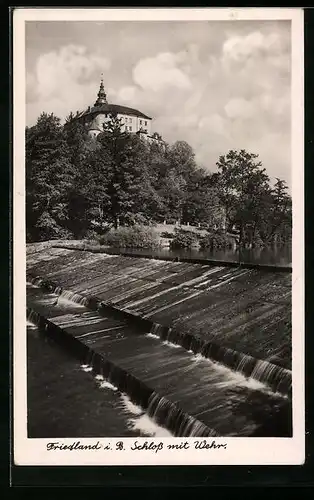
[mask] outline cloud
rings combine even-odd
[[[260,31],[255,31],[243,36],[230,36],[225,42],[223,46],[223,54],[225,59],[227,59],[242,63],[250,57],[255,56],[263,56],[264,54],[268,55],[281,54],[285,47],[285,40],[277,33],[266,33],[264,34]]]
[[[36,119],[39,114],[43,111],[58,113],[62,118],[72,110],[84,108],[90,100],[90,95],[95,95],[95,78],[99,81],[101,72],[107,71],[110,67],[110,60],[96,53],[92,53],[88,52],[85,46],[71,45],[61,47],[58,51],[53,51],[41,54],[37,60],[34,71],[27,74],[26,81],[27,100],[31,102],[31,106],[28,110],[31,119]]]
[[[92,46],[89,38],[80,32],[81,43],[61,46],[53,50],[36,49],[39,54],[35,61],[34,70],[27,73],[27,110],[28,122],[35,121],[41,111],[54,112],[63,119],[70,110],[84,109],[95,102],[101,71],[105,72],[104,78],[109,102],[126,105],[138,109],[153,118],[153,130],[161,133],[167,141],[185,140],[194,148],[197,160],[207,169],[213,171],[219,156],[227,153],[230,148],[243,149],[257,153],[270,175],[282,177],[290,181],[291,46],[289,25],[280,23],[250,22],[244,26],[239,23],[216,24],[198,23],[190,31],[185,23],[175,28],[143,23],[145,34],[130,23],[125,24],[115,44],[111,39],[116,32],[112,27],[106,42],[106,33],[101,40],[106,48],[106,54],[99,52],[99,37],[95,38]],[[132,50],[128,47],[124,49],[127,35],[132,42]]]
[[[116,98],[124,103],[130,103],[135,101],[137,91],[136,87],[132,86],[127,86],[129,87],[123,87],[117,92],[116,93]]]
[[[133,70],[133,78],[135,83],[145,90],[149,90],[158,91],[168,87],[176,87],[180,89],[186,89],[190,88],[191,84],[188,76],[178,65],[182,59],[182,54],[164,53],[159,53],[154,57],[141,59],[136,65]]]
[[[246,119],[252,117],[255,111],[253,103],[245,99],[241,98],[234,98],[227,102],[224,108],[227,116],[232,119]]]

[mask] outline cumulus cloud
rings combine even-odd
[[[58,51],[53,51],[41,54],[38,58],[33,72],[27,72],[26,83],[27,100],[32,102],[28,110],[32,121],[36,117],[44,110],[50,112],[58,113],[63,118],[68,112],[76,110],[86,106],[90,99],[90,95],[95,95],[95,79],[99,80],[101,73],[107,71],[110,67],[110,60],[96,53],[90,53],[85,46],[71,45],[61,47]]]
[[[188,89],[191,85],[188,75],[179,67],[180,62],[182,59],[182,54],[164,53],[160,53],[154,57],[141,59],[136,65],[133,70],[133,76],[134,82],[144,89],[147,90],[159,91],[167,87],[176,87],[180,89]]]
[[[268,55],[277,54],[281,54],[285,46],[285,43],[281,36],[277,33],[268,33],[264,34],[260,31],[255,31],[243,36],[238,35],[229,37],[225,42],[223,46],[223,54],[225,58],[238,62],[242,62],[252,56],[261,56],[264,54]]]
[[[290,30],[287,24],[266,25],[261,22],[254,25],[250,23],[243,28],[237,23],[228,23],[218,29],[216,25],[197,27],[190,31],[185,23],[175,29],[154,25],[153,31],[146,31],[143,39],[138,28],[134,28],[132,52],[123,58],[124,35],[122,47],[112,42],[113,31],[107,41],[102,40],[108,54],[101,54],[96,43],[87,50],[87,38],[76,44],[68,45],[53,51],[40,51],[35,61],[34,71],[27,74],[27,106],[29,121],[34,121],[42,110],[53,111],[62,117],[71,110],[82,109],[94,103],[98,89],[100,72],[105,72],[105,84],[109,101],[136,108],[154,118],[153,130],[161,133],[167,141],[186,140],[195,150],[197,160],[206,168],[214,171],[217,159],[231,148],[246,149],[257,154],[272,177],[281,176],[290,182],[290,149],[291,67]],[[128,36],[131,40],[132,27],[128,24]]]
[[[232,119],[238,118],[243,119],[249,118],[253,116],[255,111],[253,103],[242,98],[234,98],[227,102],[224,108],[227,116]]]
[[[90,81],[90,79],[100,72],[109,68],[109,60],[94,54],[88,54],[86,47],[82,46],[69,45],[61,48],[59,52],[52,52],[42,55],[38,60],[36,68],[36,75],[38,86],[38,91],[41,96],[46,97],[60,93],[60,87],[67,88],[70,92],[72,84],[78,86]]]
[[[123,87],[116,93],[116,97],[120,100],[124,102],[131,102],[135,100],[137,89],[133,86],[129,86],[127,87]]]

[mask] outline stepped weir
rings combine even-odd
[[[29,252],[27,262],[28,284],[28,317],[39,329],[71,352],[82,364],[90,366],[93,373],[102,377],[125,394],[151,418],[176,436],[291,436],[291,277],[290,273],[212,265],[174,262],[45,247],[41,251]]]

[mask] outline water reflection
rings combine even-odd
[[[207,259],[220,261],[235,262],[258,264],[281,266],[283,267],[292,265],[292,251],[290,246],[283,246],[279,247],[247,249],[242,249],[240,252],[239,249],[217,250],[205,250],[203,251],[195,249],[186,250],[182,249],[178,250],[171,250],[167,248],[157,249],[153,250],[147,249],[114,248],[106,250],[107,253],[115,253],[120,252],[141,255],[148,255],[161,258],[165,257],[182,258]]]

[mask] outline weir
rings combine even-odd
[[[195,435],[200,436],[216,436],[215,431],[196,419],[187,414],[175,405],[165,398],[161,396],[135,377],[104,357],[99,353],[89,348],[74,336],[69,334],[66,330],[61,328],[30,308],[27,308],[27,317],[31,322],[35,324],[49,336],[77,357],[83,365],[90,365],[95,375],[100,375],[105,379],[118,388],[121,392],[126,393],[135,404],[147,411],[147,414],[159,424],[170,430],[174,436],[179,436],[186,437]]]
[[[199,354],[203,357],[216,361],[234,370],[243,373],[246,377],[250,377],[267,385],[275,392],[280,392],[291,396],[292,376],[291,371],[269,362],[258,359],[238,351],[223,347],[211,342],[206,342],[197,336],[190,333],[179,332],[172,328],[164,326],[119,309],[114,308],[112,305],[106,304],[96,297],[87,297],[70,291],[66,291],[53,283],[39,278],[30,278],[33,284],[38,285],[66,299],[85,306],[97,311],[101,314],[105,314],[106,311],[119,317],[123,317],[136,324],[138,328],[144,332],[149,331],[153,335],[168,343],[180,346],[195,354]]]
[[[221,266],[213,266],[167,262],[102,254],[97,255],[79,251],[63,250],[64,254],[60,256],[60,249],[51,248],[35,255],[38,261],[27,266],[31,276],[40,271],[41,277],[47,278],[46,283],[49,289],[66,294],[92,308],[101,308],[136,322],[138,327],[156,334],[164,340],[183,346],[187,349],[220,362],[235,370],[269,384],[274,389],[288,393],[291,388],[291,275],[285,272],[277,273],[238,268],[232,269]]]
[[[289,435],[289,399],[269,392],[264,386],[236,375],[230,370],[224,369],[208,360],[199,359],[182,348],[176,349],[151,335],[144,335],[135,328],[131,328],[128,323],[111,316],[100,316],[97,311],[90,311],[84,307],[69,301],[50,293],[44,292],[39,288],[30,288],[28,294],[29,318],[40,325],[42,331],[60,344],[79,359],[82,364],[91,366],[95,374],[99,374],[130,397],[131,401],[143,408],[156,423],[168,429],[176,436],[234,436],[265,435],[265,421],[269,427],[268,435]]]
[[[69,335],[63,330],[28,307],[27,316],[29,320],[38,325],[45,333],[64,347],[77,357],[83,365],[86,364],[91,367],[95,375],[100,375],[114,386],[118,388],[120,392],[127,394],[130,398],[132,402],[146,410],[148,415],[159,424],[165,427],[176,436],[188,437],[193,435],[202,436],[216,436],[215,431],[209,428],[201,422],[187,414],[165,398],[160,396],[145,384],[130,374],[103,357],[98,353],[88,348],[73,336]]]
[[[47,248],[32,254],[28,266],[29,280],[39,289],[28,287],[28,300],[30,309],[37,312],[41,330],[47,328],[45,319],[58,329],[60,342],[69,345],[76,357],[83,354],[85,364],[89,355],[94,370],[102,375],[144,409],[150,417],[176,435],[243,435],[289,435],[289,416],[291,409],[291,377],[289,353],[289,329],[278,333],[286,318],[289,302],[289,279],[286,273],[258,273],[254,270],[232,269],[221,266],[210,266],[139,259],[76,251]],[[234,311],[234,293],[237,294],[238,314],[231,321],[231,328],[216,317],[221,306],[230,303],[225,316],[230,319],[230,309]],[[214,318],[218,333],[207,326]],[[71,337],[78,343],[89,348],[74,347]],[[178,316],[176,321],[169,321],[169,314]],[[265,414],[270,427],[265,431]],[[263,322],[262,333],[256,328]],[[278,329],[274,331],[268,327],[274,325]],[[231,330],[235,325],[237,335]]]

